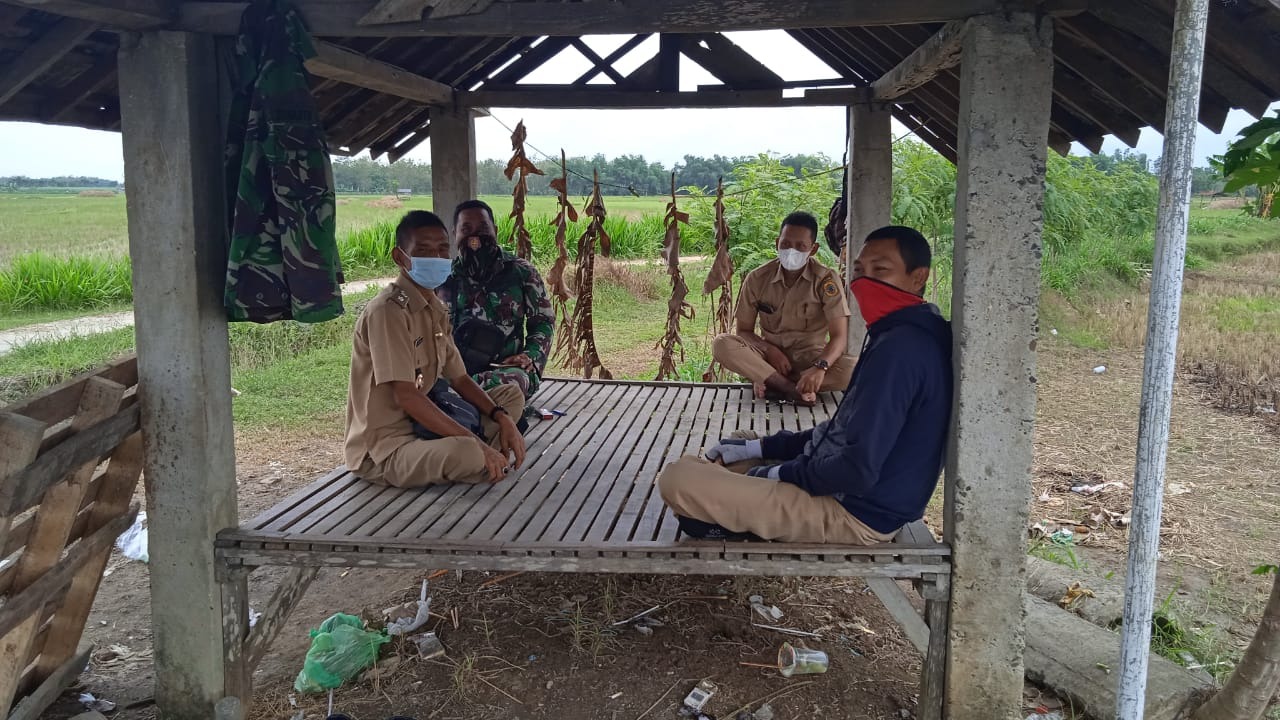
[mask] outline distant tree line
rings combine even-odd
[[[755,156],[729,157],[718,155],[707,157],[688,155],[671,167],[648,161],[641,155],[623,155],[611,158],[598,154],[591,157],[581,156],[568,158],[570,196],[589,195],[593,171],[599,172],[603,193],[607,195],[626,195],[632,192],[645,197],[670,193],[670,175],[674,170],[678,187],[695,186],[709,191],[714,189],[719,178],[731,182],[734,168],[754,160]],[[351,159],[335,158],[333,164],[336,189],[340,192],[390,194],[399,189],[408,189],[421,194],[431,192],[431,166],[407,158],[391,165],[365,158]],[[505,160],[489,159],[477,162],[477,178],[479,193],[485,195],[510,193],[513,184],[503,174],[506,164]],[[819,154],[799,154],[779,157],[778,161],[798,175],[801,170],[816,171],[830,168],[835,162],[827,156]],[[530,195],[553,195],[549,181],[559,175],[558,163],[535,157],[535,162],[546,175],[529,179]]]
[[[0,188],[9,189],[60,188],[117,188],[121,186],[119,182],[96,177],[74,176],[64,176],[45,178],[33,178],[25,176],[6,176],[0,178]]]

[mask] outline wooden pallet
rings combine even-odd
[[[675,519],[657,492],[655,481],[662,466],[685,454],[696,454],[738,428],[763,434],[809,428],[834,414],[840,395],[825,395],[814,409],[758,402],[746,385],[562,380],[547,380],[534,404],[567,413],[554,421],[535,421],[527,437],[529,451],[523,468],[500,483],[401,489],[365,483],[341,466],[239,527],[219,533],[215,550],[225,569],[229,694],[245,695],[249,675],[285,616],[320,567],[380,567],[424,570],[448,568],[506,571],[865,577],[913,642],[927,655],[921,718],[941,717],[941,666],[946,634],[930,630],[945,626],[950,551],[919,522],[906,527],[893,542],[874,546],[813,545],[709,541],[681,538]],[[251,632],[240,589],[253,568],[266,565],[295,567]],[[897,579],[915,580],[927,606],[922,619]]]
[[[0,715],[15,720],[36,718],[84,668],[90,651],[79,647],[86,621],[116,537],[132,524],[138,508],[129,504],[142,470],[142,442],[139,426],[136,359],[130,357],[0,410],[0,551],[0,709]]]

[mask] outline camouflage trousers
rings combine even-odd
[[[504,384],[513,385],[520,389],[525,399],[530,398],[538,389],[540,380],[536,374],[529,373],[519,368],[496,368],[472,376],[475,381],[483,390],[488,391]]]

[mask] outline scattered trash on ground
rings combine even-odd
[[[1059,606],[1068,610],[1083,598],[1094,598],[1095,595],[1093,591],[1085,587],[1079,582],[1073,582],[1066,590],[1065,594],[1058,602]]]
[[[316,693],[335,688],[375,663],[379,647],[389,641],[389,637],[379,632],[366,631],[360,618],[342,613],[336,613],[324,621],[318,629],[311,631],[312,644],[305,657],[303,670],[299,674],[294,685],[295,690],[306,693]]]
[[[250,607],[248,611],[248,623],[250,629],[254,628],[262,616],[261,612],[257,611]]]
[[[87,711],[94,711],[102,713],[110,713],[116,709],[116,703],[105,699],[96,698],[92,693],[82,693],[78,696],[78,700]]]
[[[1053,336],[1057,336],[1059,334],[1057,329],[1055,328],[1051,328],[1049,333]]]
[[[782,619],[785,615],[777,606],[772,605],[768,606],[764,605],[763,597],[759,595],[753,595],[749,597],[749,602],[753,610],[765,621],[772,622]]]
[[[714,683],[708,680],[701,680],[686,697],[683,702],[683,706],[695,712],[701,712],[711,698],[718,691],[718,686]]]
[[[1111,481],[1091,485],[1089,484],[1073,485],[1070,490],[1074,493],[1090,496],[1101,493],[1111,488],[1123,489],[1125,484],[1115,481]]]
[[[829,665],[829,658],[825,652],[802,647],[796,647],[784,642],[778,652],[778,662],[779,672],[785,677],[792,677],[793,675],[820,674],[827,672]]]
[[[1093,368],[1093,374],[1101,374],[1105,373],[1107,368],[1103,365],[1100,365]]]
[[[758,623],[751,623],[751,626],[765,630],[773,630],[773,632],[796,636],[802,638],[812,638],[819,642],[822,636],[817,633],[810,633],[809,630],[797,630],[794,628],[779,628],[775,625],[765,625]]]
[[[612,623],[613,627],[629,624],[645,617],[659,610],[664,606],[661,605],[656,605],[644,611],[626,619]],[[585,597],[583,597],[583,601],[585,601]],[[575,600],[575,602],[581,602],[576,600]]]
[[[420,657],[424,659],[431,659],[445,655],[445,648],[434,632],[428,632],[423,634],[408,638],[415,646]],[[530,655],[530,662],[536,661],[536,656]]]
[[[146,563],[149,559],[148,548],[147,523],[145,511],[139,511],[132,526],[123,532],[117,539],[115,543],[121,554],[128,558]]]
[[[387,622],[387,632],[389,636],[406,635],[420,628],[428,622],[430,613],[430,599],[427,594],[428,588],[428,581],[424,579],[422,583],[419,600],[384,609],[382,613]]]
[[[1167,484],[1166,493],[1170,496],[1177,496],[1191,493],[1195,486],[1191,483],[1175,483],[1177,482]]]

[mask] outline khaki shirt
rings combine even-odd
[[[849,317],[851,313],[847,299],[836,272],[811,258],[792,285],[787,286],[783,269],[777,258],[750,272],[744,279],[740,290],[735,313],[738,327],[755,326],[758,317],[761,338],[786,351],[822,350],[829,342],[829,322]]]
[[[347,468],[358,468],[367,457],[380,464],[398,448],[415,439],[410,416],[396,402],[391,383],[398,381],[413,383],[420,369],[424,392],[440,378],[453,379],[466,374],[464,365],[453,341],[446,306],[431,292],[426,298],[403,273],[396,281],[385,288],[367,304],[356,323],[351,362],[344,455]]]

